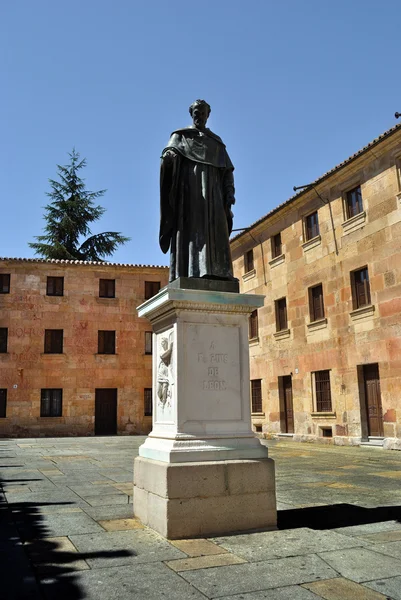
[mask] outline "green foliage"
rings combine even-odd
[[[52,191],[47,194],[53,201],[44,207],[47,212],[44,217],[47,223],[44,229],[46,234],[34,237],[39,241],[28,245],[34,249],[36,254],[48,259],[62,259],[96,261],[102,261],[106,257],[112,255],[120,244],[124,244],[131,239],[117,232],[108,232],[92,235],[89,224],[99,219],[106,210],[99,205],[95,205],[94,200],[103,196],[106,190],[91,192],[86,189],[84,180],[79,177],[78,171],[86,166],[86,159],[80,160],[80,154],[73,149],[69,154],[71,163],[65,166],[57,165],[60,181],[49,179]],[[89,236],[82,244],[80,240],[89,235]]]

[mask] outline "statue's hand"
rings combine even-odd
[[[172,150],[168,150],[164,153],[163,158],[163,159],[167,164],[171,164],[176,160],[177,156],[176,152],[175,152]]]

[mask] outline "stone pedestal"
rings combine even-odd
[[[248,323],[249,313],[263,305],[264,296],[202,290],[191,290],[167,287],[138,308],[139,317],[148,317],[153,327],[153,430],[139,450],[134,469],[134,514],[144,523],[170,539],[228,533],[235,531],[276,527],[276,512],[274,463],[268,456],[267,450],[254,435],[251,428],[249,366]]]

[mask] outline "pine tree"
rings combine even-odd
[[[100,219],[106,209],[94,204],[94,200],[103,196],[107,190],[93,192],[87,191],[84,180],[79,177],[78,172],[86,166],[86,158],[80,160],[80,154],[73,149],[69,155],[71,160],[69,164],[65,166],[57,165],[60,181],[49,179],[52,191],[46,193],[53,201],[44,207],[47,212],[44,217],[47,222],[44,235],[34,237],[39,241],[28,245],[34,249],[36,254],[48,259],[62,259],[96,261],[102,261],[107,256],[112,255],[120,244],[124,244],[131,239],[117,232],[105,232],[91,236],[89,224]],[[90,235],[87,239],[81,243],[82,238]]]

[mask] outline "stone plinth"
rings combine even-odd
[[[251,429],[248,334],[248,320],[250,312],[263,305],[263,296],[201,290],[187,290],[167,287],[138,308],[139,317],[148,317],[153,327],[153,430],[140,448],[134,471],[134,512],[142,521],[169,538],[174,538],[270,527],[276,527],[274,467],[267,450],[255,436]]]

